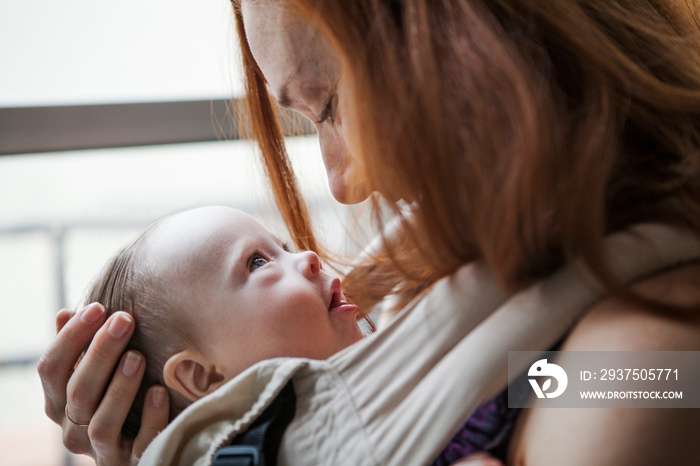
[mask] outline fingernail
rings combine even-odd
[[[126,356],[122,370],[123,373],[127,376],[132,376],[138,371],[142,358],[139,354],[129,351]]]
[[[129,331],[131,324],[131,319],[128,315],[124,314],[118,314],[115,318],[111,320],[108,328],[108,332],[113,338],[118,339],[122,338]]]
[[[153,407],[160,407],[164,404],[166,392],[164,388],[159,386],[153,387],[151,400]]]
[[[104,308],[100,304],[96,303],[92,303],[86,308],[82,311],[80,318],[83,323],[92,323],[98,320],[104,312]]]

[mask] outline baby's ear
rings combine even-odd
[[[179,393],[191,401],[195,401],[221,386],[224,382],[224,376],[216,370],[216,367],[212,364],[201,354],[192,350],[186,349],[170,357],[165,364],[163,371],[165,384],[173,390]]]

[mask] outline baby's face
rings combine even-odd
[[[300,357],[324,359],[363,338],[356,320],[358,309],[345,301],[340,288],[340,281],[321,271],[318,257],[312,252],[290,253],[279,239],[268,231],[254,218],[235,209],[224,207],[206,207],[185,212],[168,219],[155,229],[146,246],[145,259],[158,275],[167,281],[166,289],[171,290],[185,314],[177,319],[185,324],[185,333],[197,348],[228,380],[259,361],[276,357]]]

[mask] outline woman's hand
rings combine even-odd
[[[167,393],[163,387],[155,386],[150,388],[146,398],[141,429],[135,440],[122,436],[121,429],[142,379],[145,369],[145,361],[142,355],[133,351],[122,354],[134,330],[134,321],[128,313],[117,312],[105,322],[105,308],[98,304],[91,304],[75,315],[69,310],[59,311],[56,321],[58,335],[39,360],[38,369],[45,395],[45,409],[48,417],[63,427],[63,443],[70,452],[91,455],[99,465],[116,465],[135,464],[151,440],[168,424],[169,404]]]

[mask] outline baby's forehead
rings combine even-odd
[[[255,218],[241,210],[232,207],[224,206],[205,206],[181,211],[167,217],[163,220],[164,222],[171,221],[181,221],[185,222],[196,221],[202,222],[227,221],[236,223],[241,222],[258,222]]]
[[[251,238],[276,238],[253,217],[239,210],[227,207],[205,207],[182,212],[162,220],[151,232],[145,244],[145,260],[157,269],[167,268],[176,270],[184,266],[188,268],[209,264],[227,252],[240,241]]]
[[[219,235],[224,235],[232,237],[236,235],[254,235],[267,233],[265,229],[253,216],[232,207],[205,207],[184,211],[171,216],[162,220],[156,229],[162,236],[183,239],[189,238],[194,240]]]

